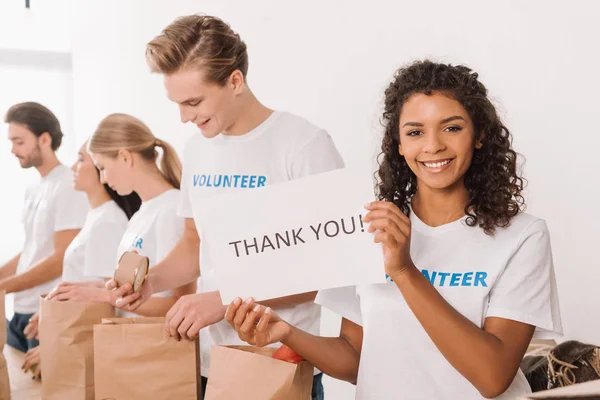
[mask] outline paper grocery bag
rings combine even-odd
[[[164,318],[141,318],[114,318],[102,320],[102,324],[94,326],[94,337],[95,389],[96,400],[149,400],[199,400],[201,395],[200,361],[198,350],[198,341],[177,340],[167,335]]]
[[[7,364],[5,359],[3,355],[3,351],[6,340],[6,328],[5,305],[5,292],[0,290],[0,400],[10,400],[10,387]]]
[[[233,399],[256,400],[311,400],[314,367],[306,361],[295,364],[271,358],[276,349],[272,348],[261,348],[250,346],[213,346],[211,350],[211,363],[205,400],[229,400]]]
[[[40,319],[39,326],[41,366],[42,370],[42,395],[45,400],[61,399],[80,400],[94,400],[93,341],[93,325],[101,323],[102,319],[114,316],[114,308],[109,304],[77,302],[73,301],[49,301],[42,297],[40,301]]]

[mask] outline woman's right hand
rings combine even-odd
[[[225,318],[238,334],[239,338],[243,341],[255,346],[262,347],[271,344],[284,341],[288,338],[292,331],[292,327],[282,319],[269,308],[255,303],[252,298],[247,299],[243,303],[240,298],[236,298],[229,306],[225,314]]]
[[[22,369],[25,373],[31,370],[34,379],[39,379],[41,374],[40,353],[40,347],[38,346],[31,349],[26,353],[25,360],[22,366]]]
[[[25,335],[28,340],[33,340],[34,338],[39,341],[39,313],[35,313],[29,320],[29,324],[25,327],[24,332]]]

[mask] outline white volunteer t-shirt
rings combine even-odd
[[[127,215],[112,199],[89,211],[82,229],[67,248],[64,256],[62,280],[68,282],[79,282],[113,277],[116,264],[115,255],[128,223]]]
[[[34,186],[27,189],[22,219],[25,230],[25,242],[16,271],[17,275],[22,274],[35,266],[54,252],[54,234],[63,230],[81,229],[84,223],[89,208],[85,194],[74,189],[72,171],[67,167],[61,164],[53,169]],[[37,312],[39,308],[39,297],[53,289],[61,279],[57,278],[36,287],[14,294],[14,311],[21,314],[29,314]]]
[[[303,118],[284,112],[275,111],[266,120],[253,130],[241,136],[220,135],[209,140],[198,134],[191,138],[185,147],[183,167],[182,196],[179,215],[186,218],[194,218],[201,239],[202,223],[196,216],[196,200],[208,196],[242,190],[252,190],[268,185],[291,180],[344,167],[343,160],[327,132],[315,126]],[[294,325],[314,334],[319,334],[320,318],[320,307],[312,302],[293,307],[275,310],[285,319]],[[210,292],[218,289],[214,274],[217,266],[211,264],[210,257],[201,242],[200,258],[201,276],[198,283],[199,292]],[[209,327],[210,336],[214,344],[223,345],[242,344],[236,333],[225,320]],[[210,342],[201,336],[202,362],[202,375],[207,377],[209,365]]]
[[[536,336],[548,336],[551,332],[562,333],[562,329],[549,234],[545,221],[524,213],[517,215],[508,228],[497,228],[494,236],[486,235],[481,228],[466,226],[465,218],[439,227],[426,226],[415,214],[411,213],[412,232],[411,255],[415,264],[432,283],[449,304],[480,328],[487,317],[497,317],[519,321],[536,326]],[[396,285],[390,281],[386,284],[377,284],[320,291],[315,301],[350,320],[363,326],[364,335],[357,386],[356,399],[456,399],[467,400],[483,398],[472,384],[455,369],[435,346],[404,300]],[[511,386],[499,399],[505,400],[518,398],[530,392],[529,385],[520,369]]]
[[[185,219],[177,215],[177,208],[180,202],[180,191],[176,189],[171,189],[143,203],[139,209],[133,216],[129,222],[117,250],[117,257],[115,261],[115,267],[123,252],[136,250],[138,254],[149,258],[149,267],[151,268],[167,256],[183,235]],[[125,318],[134,318],[140,315],[122,310],[117,310],[117,316]],[[165,297],[172,296],[172,291],[163,292],[152,295],[158,297]]]

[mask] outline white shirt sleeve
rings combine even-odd
[[[56,188],[56,195],[54,201],[54,232],[75,229],[80,229],[83,227],[89,208],[85,194],[65,185],[62,185]]]
[[[292,162],[291,169],[292,180],[345,167],[344,162],[333,141],[328,133],[324,130],[319,130],[310,140],[301,147]]]
[[[315,301],[315,303],[327,308],[337,314],[357,324],[362,326],[362,319],[360,305],[360,299],[357,293],[357,289],[354,285],[348,287],[344,287],[328,289],[318,291]]]
[[[491,289],[486,317],[498,317],[518,321],[538,327],[537,337],[544,333],[553,332],[562,334],[562,327],[549,233],[546,224],[543,220],[536,220],[525,229],[516,250],[510,259],[505,269]]]
[[[89,232],[87,242],[85,245],[85,264],[83,272],[86,278],[97,278],[101,279],[106,278],[113,278],[118,259],[115,257],[119,245],[125,230],[124,225],[114,221],[98,221]]]
[[[167,210],[158,217],[156,224],[157,244],[156,258],[155,263],[159,263],[170,253],[182,236],[184,231],[185,221],[181,216],[178,216],[175,210]]]

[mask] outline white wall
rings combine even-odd
[[[1,0],[0,5],[0,48],[33,51],[39,51],[65,53],[69,53],[71,38],[70,26],[68,22],[71,18],[70,0],[32,0],[30,8],[26,9],[24,0]]]
[[[46,0],[42,2],[33,1],[31,10],[24,9],[24,1],[0,1],[0,113],[2,120],[7,109],[14,104],[25,101],[37,101],[49,107],[59,118],[65,136],[57,155],[66,163],[71,163],[75,158],[75,136],[72,130],[72,107],[71,68],[69,18],[69,5],[66,0]],[[24,239],[24,233],[20,218],[26,186],[40,178],[35,169],[21,170],[17,159],[10,153],[10,143],[7,138],[7,125],[2,122],[0,126],[0,187],[5,188],[0,209],[0,218],[3,228],[0,232],[0,266],[22,250]],[[12,314],[12,297],[7,300],[7,316]]]
[[[600,211],[595,204],[600,192],[600,181],[595,175],[596,154],[600,146],[600,132],[597,124],[600,86],[596,68],[600,61],[597,42],[600,32],[596,19],[598,5],[593,2],[504,1],[491,3],[478,1],[398,2],[379,0],[358,3],[309,0],[294,3],[271,0],[229,0],[159,2],[105,0],[101,2],[75,2],[73,31],[74,125],[79,135],[88,135],[100,119],[111,111],[129,112],[145,120],[158,135],[174,143],[179,150],[194,129],[179,124],[176,106],[166,101],[160,78],[148,74],[144,59],[144,45],[176,16],[194,12],[212,13],[228,20],[247,42],[250,56],[249,83],[261,100],[269,106],[301,114],[329,130],[348,163],[370,156],[377,140],[382,92],[397,66],[422,57],[471,65],[478,72],[499,106],[515,138],[515,148],[526,156],[525,172],[530,182],[527,193],[530,212],[546,218],[551,231],[566,337],[598,342],[600,321],[597,317],[597,290],[600,279],[600,265],[595,249]],[[329,400],[351,398],[352,387],[328,381]],[[337,320],[329,315],[324,322],[328,334],[335,334]]]

